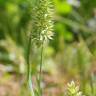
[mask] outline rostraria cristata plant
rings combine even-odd
[[[34,96],[42,96],[42,91],[41,86],[40,82],[41,84],[41,77],[42,69],[43,53],[43,49],[45,41],[47,41],[51,39],[52,39],[53,35],[52,30],[53,32],[53,15],[54,11],[53,8],[53,4],[51,0],[32,0],[32,1],[30,0],[30,3],[32,7],[29,7],[32,9],[31,14],[31,20],[28,26],[29,30],[28,28],[29,32],[30,30],[29,35],[28,48],[27,53],[27,57],[28,73],[28,80],[29,88],[31,92],[31,95]],[[41,52],[40,57],[41,57],[40,62],[40,66],[39,70],[40,72],[38,80],[37,79],[38,86],[37,90],[34,91],[32,84],[32,80],[31,77],[32,79],[31,72],[31,65],[29,61],[30,55],[30,53],[31,45],[34,44],[39,48],[41,48]]]
[[[76,86],[74,81],[71,81],[71,83],[68,83],[67,88],[67,95],[65,96],[86,96],[84,95],[83,95],[81,91],[79,90],[79,86]]]

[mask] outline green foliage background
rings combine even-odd
[[[44,61],[43,70],[48,73],[52,74],[56,72],[56,67],[60,71],[62,75],[66,74],[70,77],[72,77],[76,78],[77,75],[79,75],[79,79],[81,83],[81,88],[87,96],[96,96],[96,87],[94,87],[94,83],[96,86],[96,77],[95,79],[96,73],[95,75],[96,68],[91,68],[92,66],[96,66],[93,62],[95,62],[96,64],[96,57],[95,59],[96,53],[96,4],[96,0],[53,0],[55,8],[54,23],[54,35],[53,40],[50,40],[48,44],[47,42],[45,46],[46,50],[44,50]],[[30,24],[31,18],[34,13],[32,13],[32,7],[31,3],[35,0],[0,0],[0,63],[9,68],[5,71],[8,72],[15,72],[18,74],[25,74],[26,72],[26,54],[28,43],[29,33],[32,29]],[[30,60],[32,64],[32,72],[33,76],[37,72],[40,58],[40,50],[36,46],[32,46],[31,52],[32,52]],[[73,1],[73,3],[69,2]],[[9,67],[11,66],[12,68]],[[91,74],[86,74],[89,73]]]

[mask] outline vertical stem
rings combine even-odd
[[[40,68],[39,79],[39,83],[40,95],[42,96],[42,90],[41,86],[42,78],[42,70],[43,58],[43,47],[44,49],[43,45],[44,41],[42,41],[41,48],[41,54],[40,58],[41,56],[40,63]]]
[[[94,86],[93,81],[94,83],[94,76],[92,72],[89,79],[90,79],[90,84],[92,96],[94,96],[94,92],[95,94],[94,90]]]
[[[30,37],[28,42],[27,55],[27,63],[28,67],[27,65],[27,71],[28,73],[27,74],[29,80],[31,68],[30,67],[30,59],[29,61],[30,55],[31,43],[31,37]]]
[[[34,93],[32,84],[31,71],[30,56],[31,44],[31,35],[28,42],[27,55],[27,74],[28,78],[27,76],[28,80],[28,85],[30,90],[31,96],[35,96]]]

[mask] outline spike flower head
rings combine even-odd
[[[81,91],[79,91],[79,87],[75,85],[74,81],[70,82],[72,83],[68,83],[67,94],[67,96],[84,96],[86,95],[83,95]]]
[[[52,39],[53,33],[52,34],[53,28],[53,14],[54,10],[53,9],[53,5],[51,0],[33,0],[34,2],[35,3],[31,5],[33,5],[32,8],[32,30],[31,35],[33,40],[37,42],[35,43],[40,43],[49,39]]]

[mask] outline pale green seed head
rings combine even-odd
[[[47,41],[48,39],[52,39],[53,35],[52,30],[53,32],[53,18],[54,10],[53,5],[51,0],[36,0],[36,3],[35,1],[32,7],[32,30],[31,34],[32,38],[36,43],[40,43],[44,41]]]
[[[79,87],[75,85],[75,82],[73,81],[70,82],[72,83],[68,83],[67,88],[68,86],[67,91],[67,96],[84,96],[80,90],[79,92]]]

